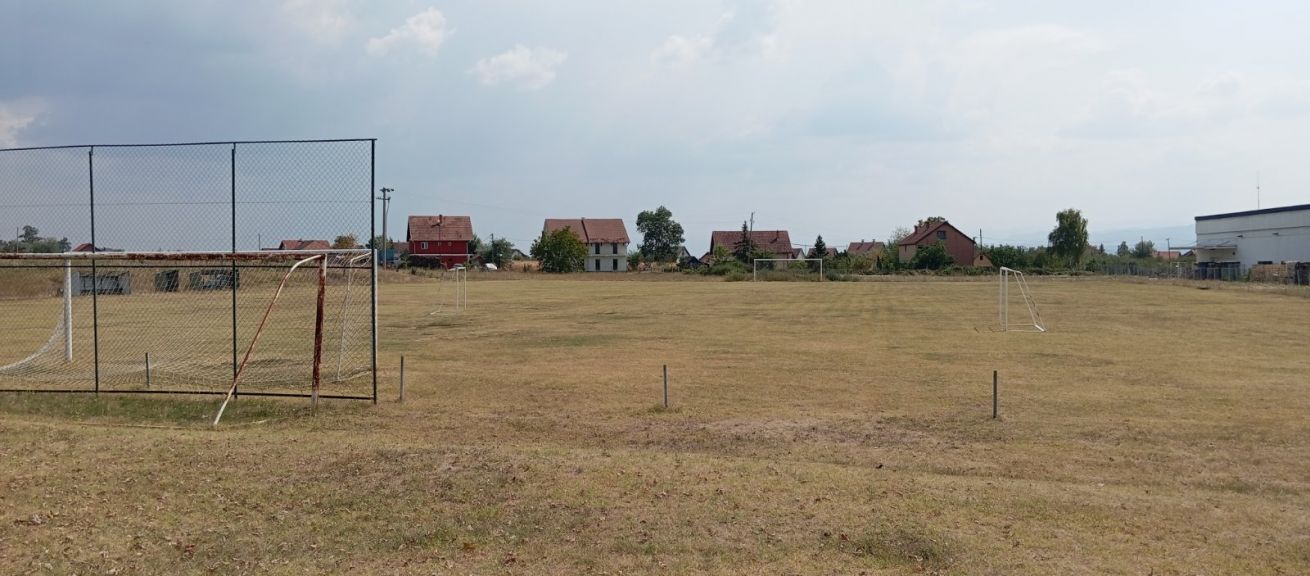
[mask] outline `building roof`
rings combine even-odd
[[[418,241],[459,241],[468,242],[473,240],[474,235],[470,216],[462,216],[441,215],[433,216],[420,216],[410,215],[408,221],[407,241],[411,243]]]
[[[630,242],[623,220],[616,218],[580,218],[576,219],[546,219],[544,229],[548,234],[567,227],[573,230],[584,243],[619,243],[626,244]]]
[[[771,252],[780,257],[791,257],[794,253],[788,230],[757,230],[750,232],[752,243],[761,249]],[[729,231],[713,231],[710,246],[710,252],[713,252],[714,247],[721,245],[732,251],[744,235],[740,230],[731,230]]]
[[[1305,211],[1310,210],[1310,204],[1304,204],[1302,205],[1296,205],[1255,210],[1227,213],[1210,215],[1196,216],[1195,220],[1200,221],[1249,216],[1287,212]]]
[[[861,241],[857,242],[850,242],[846,251],[851,254],[867,254],[881,251],[885,246],[882,242],[876,241]]]
[[[898,243],[898,246],[903,246],[918,245],[925,239],[938,230],[943,228],[948,227],[967,239],[973,243],[973,239],[956,228],[947,221],[943,220],[935,223],[921,223],[917,225],[915,231]]]
[[[331,244],[325,240],[307,240],[300,239],[296,240],[282,240],[276,250],[328,250],[332,248]]]

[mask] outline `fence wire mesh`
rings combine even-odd
[[[309,395],[315,354],[320,262],[326,262],[320,348],[321,395],[375,399],[375,270],[371,251],[362,248],[373,237],[373,140],[298,142],[238,142],[175,145],[101,146],[0,150],[0,230],[14,230],[15,238],[0,244],[0,390],[225,393],[267,310],[268,318],[242,374],[239,394]],[[312,255],[321,257],[290,272],[294,263]]]

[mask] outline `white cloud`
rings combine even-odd
[[[544,48],[530,49],[520,44],[510,50],[495,56],[479,60],[469,72],[478,77],[483,85],[493,86],[505,83],[512,83],[525,90],[538,90],[553,82],[556,76],[556,70],[567,58],[567,53]]]
[[[346,8],[344,0],[284,0],[283,11],[286,17],[298,28],[317,40],[326,41],[335,41],[343,35],[355,20]]]
[[[650,58],[652,62],[663,65],[674,66],[686,65],[710,58],[714,49],[714,38],[706,36],[696,36],[690,37],[679,35],[670,35],[661,46],[652,51]]]
[[[19,146],[19,134],[44,113],[46,107],[38,100],[18,100],[7,102],[0,101],[0,148],[7,148]]]
[[[415,45],[419,51],[429,56],[435,56],[439,51],[441,46],[454,31],[447,29],[447,21],[443,14],[435,8],[429,8],[421,12],[409,17],[402,26],[393,29],[385,36],[370,38],[366,44],[366,52],[373,56],[385,56],[394,49],[409,44]]]

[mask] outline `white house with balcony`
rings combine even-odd
[[[544,232],[548,234],[564,228],[569,228],[578,236],[587,247],[586,272],[623,272],[628,270],[627,255],[627,247],[630,241],[622,219],[609,219],[580,218],[576,219],[545,219]]]
[[[1310,261],[1310,204],[1194,217],[1197,239],[1193,248],[1199,266],[1232,266],[1247,269],[1255,265]]]

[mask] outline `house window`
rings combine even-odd
[[[601,269],[601,261],[598,259],[594,261],[595,263],[594,267],[595,271],[600,271]]]
[[[946,231],[944,230],[939,230],[936,232],[936,236],[937,240],[941,241],[945,241],[947,236]]]
[[[428,242],[421,242],[421,249],[426,250],[428,249]]]
[[[593,245],[595,255],[599,255],[600,253],[600,244],[598,243]]]
[[[618,251],[618,244],[616,243],[612,243],[612,254],[618,255],[616,254],[620,253]]]
[[[617,271],[618,269],[618,259],[613,259],[611,260],[612,264],[612,271]]]

